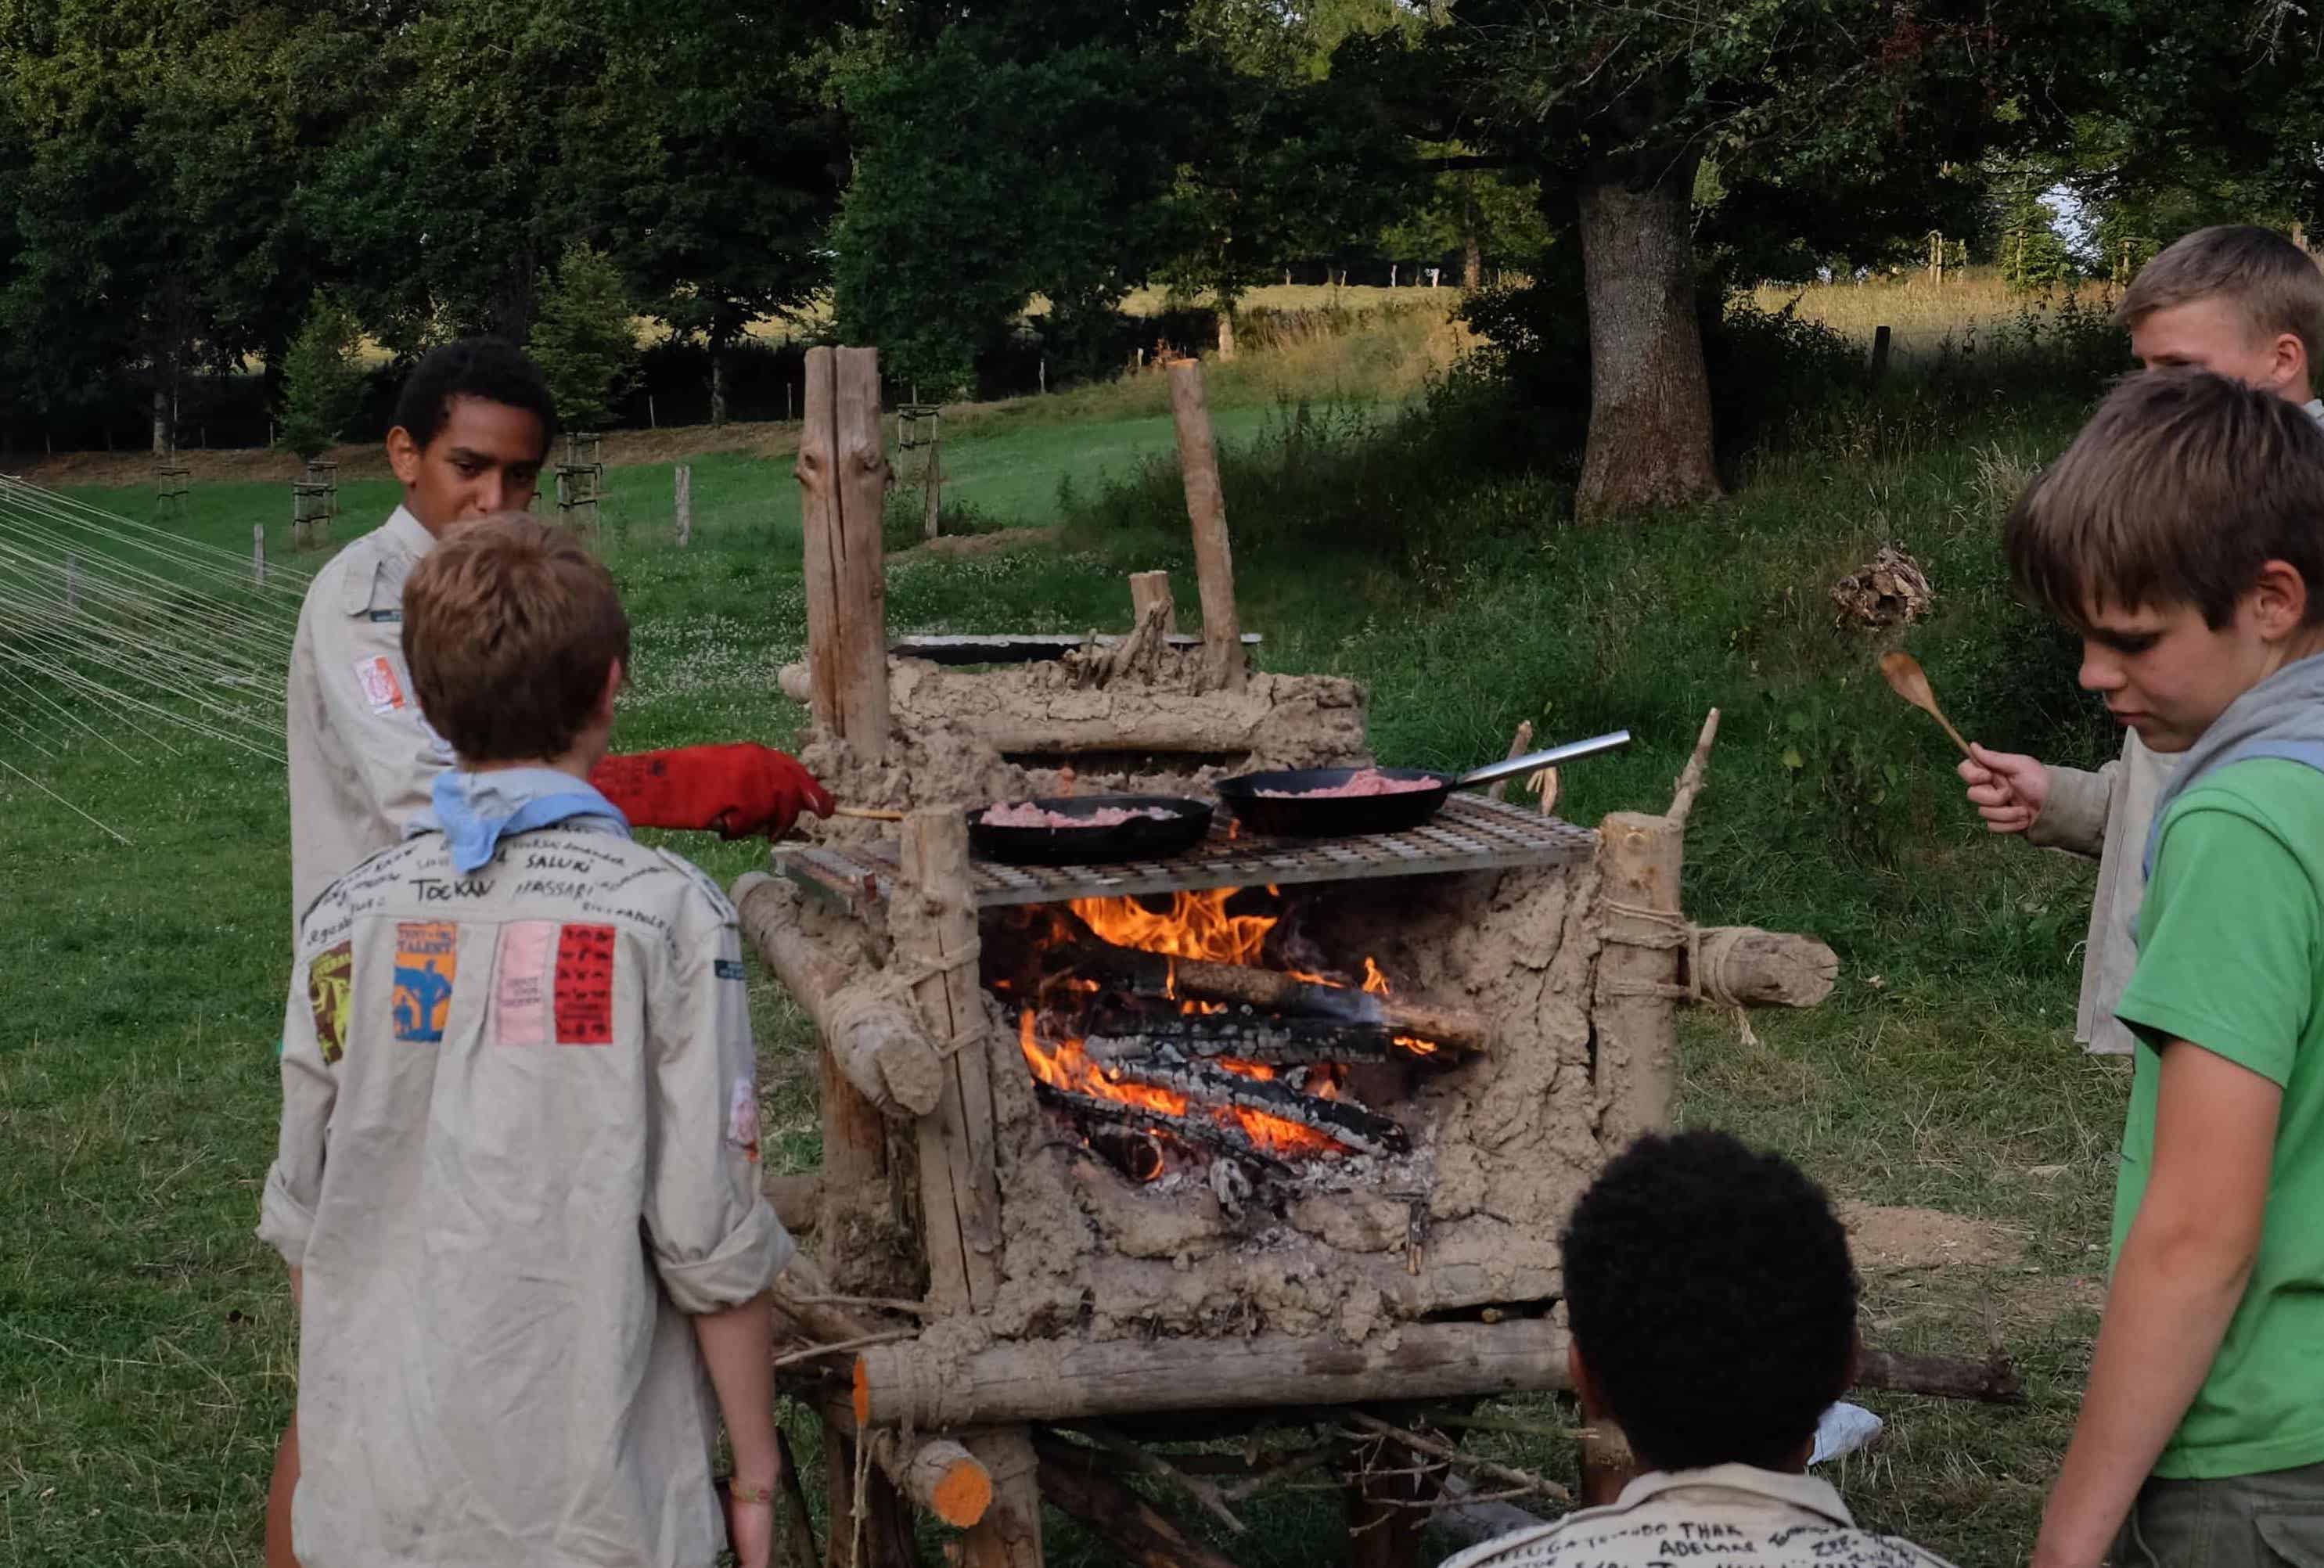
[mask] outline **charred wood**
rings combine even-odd
[[[1153,1134],[1242,1159],[1274,1174],[1287,1175],[1290,1167],[1236,1128],[1204,1117],[1172,1115],[1119,1102],[1036,1084],[1037,1097],[1091,1123],[1114,1125],[1132,1131]]]
[[[1108,1064],[1175,1052],[1186,1058],[1224,1057],[1271,1065],[1384,1063],[1392,1060],[1428,1060],[1396,1047],[1392,1031],[1377,1024],[1352,1024],[1326,1019],[1290,1019],[1240,1011],[1192,1016],[1150,1015],[1119,1008],[1101,1010],[1093,1020],[1083,1047],[1093,1059]]]
[[[1255,1078],[1204,1065],[1167,1065],[1157,1063],[1126,1062],[1114,1065],[1109,1071],[1119,1080],[1184,1093],[1193,1104],[1247,1110],[1302,1125],[1360,1153],[1377,1155],[1407,1153],[1411,1143],[1404,1129],[1391,1119],[1350,1102],[1329,1100],[1304,1093],[1280,1080]]]

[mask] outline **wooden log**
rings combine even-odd
[[[1028,1430],[1021,1426],[967,1434],[964,1441],[992,1477],[992,1504],[961,1539],[961,1559],[964,1568],[1043,1568],[1040,1471]]]
[[[1999,1352],[1978,1363],[1952,1358],[1908,1355],[1867,1349],[1859,1352],[1855,1387],[2005,1405],[2023,1405],[2027,1401],[2023,1381],[2012,1362]]]
[[[944,1057],[945,1070],[937,1106],[917,1124],[920,1201],[931,1304],[945,1311],[979,1311],[988,1306],[997,1287],[1001,1232],[987,1025],[978,978],[981,946],[970,872],[966,819],[956,808],[929,807],[911,811],[901,826],[899,886],[890,910],[898,964],[923,973],[912,988],[918,1012]]]
[[[1385,1397],[1406,1400],[1565,1388],[1567,1334],[1547,1320],[1524,1319],[1492,1325],[1467,1323],[1405,1324],[1396,1334],[1353,1346],[1331,1334],[1311,1337],[1264,1334],[1236,1340],[1179,1339],[1153,1342],[1003,1342],[952,1360],[910,1342],[865,1348],[854,1366],[854,1411],[862,1425],[947,1428],[983,1422],[1087,1419],[1137,1412],[1355,1403]]]
[[[826,731],[847,741],[862,756],[877,757],[886,750],[890,726],[885,651],[884,584],[881,537],[887,469],[880,423],[877,351],[872,349],[817,347],[807,351],[807,406],[797,464],[806,537],[809,664],[816,720]]]
[[[1600,823],[1596,859],[1600,879],[1598,925],[1603,935],[1591,1013],[1597,1041],[1594,1089],[1600,1111],[1600,1146],[1618,1150],[1640,1133],[1667,1127],[1675,1074],[1676,1005],[1685,992],[1679,981],[1686,933],[1679,905],[1683,827],[1668,817],[1617,811]]]
[[[1408,1152],[1410,1136],[1393,1120],[1351,1101],[1329,1100],[1303,1093],[1278,1079],[1256,1079],[1203,1064],[1167,1065],[1132,1061],[1116,1062],[1111,1072],[1120,1081],[1169,1090],[1187,1096],[1191,1111],[1202,1106],[1238,1108],[1298,1123],[1356,1152],[1379,1156]]]
[[[1412,997],[1381,997],[1350,987],[1317,984],[1276,971],[1168,956],[1109,944],[1093,936],[1074,944],[1071,964],[1074,969],[1131,985],[1145,994],[1246,1004],[1261,1011],[1375,1025],[1458,1051],[1480,1051],[1489,1046],[1489,1025],[1472,1010]]]
[[[1191,1058],[1231,1057],[1241,1061],[1279,1065],[1427,1060],[1403,1051],[1393,1043],[1393,1032],[1384,1026],[1233,1012],[1151,1017],[1102,1009],[1090,1021],[1083,1049],[1094,1060],[1103,1063],[1135,1060],[1167,1049]]]
[[[1166,607],[1164,631],[1176,641],[1179,630],[1168,572],[1157,570],[1131,574],[1129,577],[1133,610],[1133,624],[1143,619],[1148,606],[1158,604]],[[1246,647],[1257,641],[1256,636],[1246,636],[1241,639]]]
[[[1828,997],[1836,981],[1838,960],[1831,948],[1812,936],[1747,927],[1701,927],[1690,949],[1688,989],[1702,999],[1721,1005],[1813,1007]]]
[[[744,934],[816,1026],[825,1048],[855,1089],[882,1112],[902,1119],[925,1115],[936,1108],[945,1074],[939,1052],[910,1010],[888,991],[879,972],[867,972],[845,955],[807,935],[800,920],[799,895],[791,883],[754,872],[736,880],[732,895]]]
[[[1233,1562],[1188,1536],[1165,1515],[1110,1473],[1112,1466],[1102,1453],[1044,1434],[1035,1437],[1040,1491],[1062,1510],[1082,1522],[1112,1548],[1115,1560],[1146,1568],[1237,1568]]]
[[[1172,363],[1168,372],[1177,447],[1194,541],[1203,613],[1206,684],[1217,688],[1240,689],[1247,671],[1240,645],[1239,613],[1235,598],[1231,546],[1202,367],[1198,361]]]

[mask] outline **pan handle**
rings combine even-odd
[[[1620,730],[1484,766],[1461,775],[1453,783],[1453,788],[1467,788],[1523,774],[1614,750],[1628,743],[1632,737],[1628,730]]]

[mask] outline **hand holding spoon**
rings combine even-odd
[[[1910,655],[1898,650],[1884,656],[1880,662],[1881,672],[1891,688],[1905,701],[1932,715],[1966,757],[1975,758],[1969,743],[1946,716],[1936,701],[1931,684],[1921,665]]]

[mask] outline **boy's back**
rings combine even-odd
[[[717,1411],[685,1314],[727,1307],[762,1292],[790,1249],[758,1193],[753,1062],[733,912],[712,883],[678,858],[631,842],[611,819],[582,816],[503,839],[492,863],[461,874],[440,831],[380,853],[328,889],[304,921],[286,1038],[282,1154],[268,1181],[263,1231],[304,1274],[300,1420],[305,1459],[296,1512],[297,1551],[309,1568],[354,1564],[709,1563],[723,1542],[708,1465]],[[487,774],[521,801],[525,778]]]

